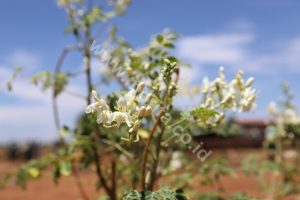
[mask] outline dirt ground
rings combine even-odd
[[[52,182],[52,178],[50,173],[46,174],[40,179],[35,181],[31,181],[28,185],[27,189],[23,190],[17,187],[12,184],[7,185],[4,190],[0,190],[0,200],[32,200],[30,199],[47,200],[59,199],[68,200],[81,200],[79,192],[76,186],[76,180],[72,177],[63,177],[57,186]],[[238,166],[239,161],[244,157],[250,153],[255,154],[262,153],[258,150],[241,150],[237,151],[233,150],[223,150],[221,151],[215,151],[214,154],[226,154],[228,157],[232,166],[236,166],[236,170],[238,174],[238,178],[226,177],[221,177],[221,182],[224,188],[225,194],[232,194],[236,192],[245,192],[251,195],[258,197],[265,197],[263,193],[260,190],[256,180],[254,177],[245,177],[242,173]],[[92,171],[86,171],[81,174],[81,178],[83,181],[84,187],[89,196],[90,200],[95,199],[101,195],[101,191],[96,193],[95,188],[95,182],[96,180]],[[17,168],[18,164],[9,162],[0,162],[0,175],[9,170],[13,170]],[[215,188],[207,187],[196,187],[195,190],[199,191],[215,190]],[[300,195],[296,195],[291,197],[285,198],[285,200],[300,200]],[[195,181],[197,178],[195,176]]]

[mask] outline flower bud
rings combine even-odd
[[[217,115],[216,119],[215,123],[216,121],[216,125],[217,124],[221,123],[224,118],[225,118],[225,114],[223,113],[219,113],[221,114]]]
[[[170,60],[166,58],[165,60],[164,58],[164,62],[167,64],[171,64]]]
[[[139,94],[144,90],[145,84],[146,83],[143,82],[139,83],[136,89],[136,93]]]
[[[134,124],[132,128],[131,127],[129,131],[130,133],[134,132],[138,131],[138,130],[141,126],[141,121],[139,120],[137,120]]]
[[[245,85],[246,87],[250,87],[253,83],[255,79],[253,78],[255,77],[251,77],[246,81]]]
[[[132,76],[133,75],[133,71],[131,67],[126,67],[125,70],[129,76]]]
[[[153,96],[153,95],[154,94],[151,93],[147,94],[147,95],[145,99],[145,103],[148,104],[149,104]]]
[[[224,68],[222,65],[219,70],[219,74],[221,79],[224,80],[225,78]]]
[[[143,118],[145,115],[146,111],[146,107],[144,106],[143,106],[139,109],[138,118]]]
[[[152,108],[149,106],[146,107],[145,117],[150,117],[152,114]]]

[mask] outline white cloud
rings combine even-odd
[[[41,141],[54,140],[57,135],[55,129],[53,117],[51,95],[51,91],[42,92],[39,88],[30,83],[30,77],[25,77],[24,75],[19,77],[14,83],[12,93],[0,88],[0,132],[4,137],[0,137],[0,142],[5,142],[13,140],[24,140],[33,139]],[[33,67],[39,67],[39,57],[33,54],[22,51],[16,51],[11,55],[7,56],[7,62],[0,64],[0,81],[1,87],[5,88],[5,83],[9,80],[12,74],[12,70],[8,67],[14,63],[19,63],[23,66],[29,66],[24,70],[33,70]],[[61,117],[61,121],[68,125],[72,126],[79,113],[84,110],[85,102],[81,99],[71,96],[68,94],[62,94],[58,97],[58,101]],[[81,94],[85,94],[84,89],[81,85],[76,83],[71,85],[67,88],[68,91],[72,91]]]
[[[192,68],[187,71],[183,75],[191,79],[190,84],[197,79],[199,84],[203,77],[207,75],[212,78],[217,72],[217,68],[222,65],[226,68],[226,75],[231,76],[240,69],[244,70],[246,76],[251,75],[256,78],[255,86],[258,91],[258,102],[259,108],[252,116],[267,117],[265,109],[269,101],[276,100],[276,96],[280,96],[279,84],[283,79],[287,79],[292,87],[294,92],[298,93],[296,96],[300,93],[297,80],[291,76],[299,75],[300,71],[300,36],[283,40],[272,45],[273,49],[264,51],[257,51],[256,47],[265,45],[268,46],[268,40],[264,43],[260,44],[254,39],[258,37],[255,33],[254,28],[249,28],[250,24],[245,27],[237,28],[230,31],[227,30],[208,35],[197,35],[182,37],[177,44],[177,56],[187,62],[192,64]],[[185,109],[190,103],[197,104],[197,99],[193,100],[191,96],[182,96],[176,99],[176,104]],[[183,85],[187,88],[191,88],[191,86]],[[209,69],[214,66],[216,67],[212,70]],[[238,22],[236,26],[240,26]]]
[[[40,59],[37,55],[33,53],[22,49],[17,49],[19,50],[15,50],[13,53],[8,56],[7,56],[5,60],[8,65],[12,65],[12,67],[19,66],[24,67],[28,70],[29,69],[36,69],[42,66],[41,65]]]
[[[50,91],[46,92],[42,92],[34,86],[23,80],[21,80],[15,84],[13,92],[5,95],[12,101],[17,100],[17,103],[10,104],[5,102],[4,106],[0,104],[0,130],[1,134],[6,134],[5,137],[0,138],[0,142],[4,142],[10,140],[32,139],[44,141],[48,140],[52,140],[57,137],[54,124],[52,106],[51,95]],[[58,97],[58,102],[60,114],[61,122],[66,125],[73,126],[78,114],[84,110],[85,102],[81,99],[71,96],[68,94],[63,94]],[[67,89],[71,91],[75,91],[80,93],[81,89],[73,86]],[[0,97],[2,95],[0,91]]]
[[[280,44],[281,49],[275,49],[273,53],[258,54],[252,53],[248,55],[248,59],[243,61],[241,64],[245,69],[249,71],[253,71],[258,73],[271,74],[279,74],[283,72],[286,73],[300,73],[300,37],[296,38],[290,39],[281,45]]]
[[[300,73],[300,36],[296,38],[290,39],[279,45],[278,49],[275,49],[271,52],[263,52],[257,53],[251,49],[251,45],[255,44],[255,36],[252,32],[244,33],[235,32],[237,33],[223,33],[208,35],[200,35],[184,37],[178,41],[178,48],[177,52],[178,56],[184,59],[188,62],[194,63],[194,68],[198,67],[202,67],[206,65],[216,65],[217,68],[221,65],[235,69],[233,70],[242,69],[245,71],[263,74],[280,74],[284,68],[285,72],[291,73],[295,72]]]
[[[252,34],[246,33],[233,33],[231,34],[204,35],[183,37],[183,38],[179,40],[177,45],[178,49],[177,53],[183,58],[193,62],[200,63],[233,63],[244,60],[247,54],[245,46],[252,42],[254,38]]]

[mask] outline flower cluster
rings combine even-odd
[[[282,110],[279,108],[275,102],[271,102],[268,107],[268,112],[274,117],[276,121],[283,122],[290,124],[299,124],[300,122],[300,116],[296,110],[292,108],[286,108]]]
[[[96,91],[92,91],[92,103],[86,107],[86,113],[97,113],[97,123],[102,125],[107,128],[118,127],[125,123],[129,128],[129,135],[137,132],[141,126],[141,119],[152,116],[152,109],[149,105],[150,97],[152,96],[148,95],[145,101],[143,106],[139,106],[140,102],[139,96],[144,91],[145,83],[141,82],[134,91],[133,89],[123,96],[118,99],[115,111],[112,111],[108,105],[105,100],[99,97]],[[136,139],[138,140],[138,134]]]
[[[266,131],[266,138],[268,142],[273,141],[278,137],[285,137],[290,133],[286,130],[286,126],[291,125],[296,125],[300,124],[300,116],[298,112],[293,107],[289,107],[279,108],[279,107],[275,102],[271,102],[268,107],[268,111],[272,116],[275,121],[276,125],[277,126],[271,125],[269,126]]]
[[[202,108],[219,111],[219,112],[212,120],[213,123],[216,123],[224,118],[225,110],[229,110],[241,112],[248,112],[256,107],[255,101],[256,97],[256,90],[251,87],[254,81],[253,76],[246,80],[244,80],[242,71],[239,71],[236,75],[234,79],[228,82],[225,78],[224,69],[222,66],[219,70],[219,75],[216,79],[211,82],[209,80],[206,76],[203,80],[203,84],[201,88],[201,92],[203,93],[203,99],[200,108]]]

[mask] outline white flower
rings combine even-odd
[[[180,152],[174,152],[171,157],[170,166],[171,170],[174,171],[182,167],[181,159],[180,161],[181,156]]]
[[[268,107],[268,112],[275,115],[276,114],[278,114],[278,109],[275,102],[271,102]]]
[[[86,107],[86,113],[97,113],[97,123],[102,125],[107,128],[118,127],[118,128],[124,123],[130,128],[129,133],[137,132],[141,125],[141,119],[151,114],[152,110],[149,105],[140,107],[140,102],[138,96],[142,91],[146,85],[144,83],[140,83],[137,88],[137,90],[130,90],[129,92],[122,96],[117,100],[116,111],[113,112],[109,107],[105,100],[100,98],[96,92],[97,91],[92,91],[91,98],[92,103]],[[126,140],[131,140],[130,138]],[[132,122],[135,121],[135,123]]]
[[[219,77],[215,78],[211,83],[206,76],[203,80],[202,88],[203,96],[202,103],[200,107],[215,110],[221,114],[213,117],[209,121],[213,123],[219,122],[224,118],[224,114],[227,110],[238,111],[242,111],[247,112],[255,108],[256,90],[251,87],[254,81],[254,78],[249,78],[246,82],[243,78],[243,72],[239,71],[236,75],[234,79],[229,82],[225,79],[224,67],[220,67],[219,72]]]
[[[87,105],[86,112],[87,113],[95,113],[93,112],[98,111],[102,112],[104,110],[108,110],[109,108],[105,101],[105,100],[99,98],[96,92],[96,91],[93,90],[92,93],[92,102],[88,107]]]
[[[256,96],[256,91],[255,89],[247,88],[243,94],[241,102],[241,111],[247,112],[251,110],[251,109],[255,107],[254,100],[255,102]]]
[[[203,80],[203,81],[202,85],[201,90],[204,94],[208,92],[210,88],[210,83],[208,78],[206,76]]]
[[[135,90],[131,90],[125,94],[124,97],[125,100],[127,105],[127,109],[130,110],[132,109],[134,104],[134,100],[136,99],[136,94]]]
[[[125,99],[121,97],[117,102],[117,108],[119,112],[127,112],[127,103]]]
[[[252,77],[251,77],[246,81],[245,86],[246,87],[250,87],[253,83],[255,79]]]
[[[133,123],[129,114],[125,112],[119,112],[115,111],[117,112],[110,113],[108,116],[107,122],[105,122],[109,125],[112,125],[113,122],[117,123],[115,125],[119,128],[122,123],[126,123],[128,127],[131,127]]]
[[[107,123],[108,117],[108,115],[112,112],[105,110],[101,112],[98,112],[97,115],[97,123],[99,124],[103,124],[101,123],[105,124]]]
[[[222,80],[225,80],[225,75],[224,68],[222,65],[219,70],[219,75]]]

